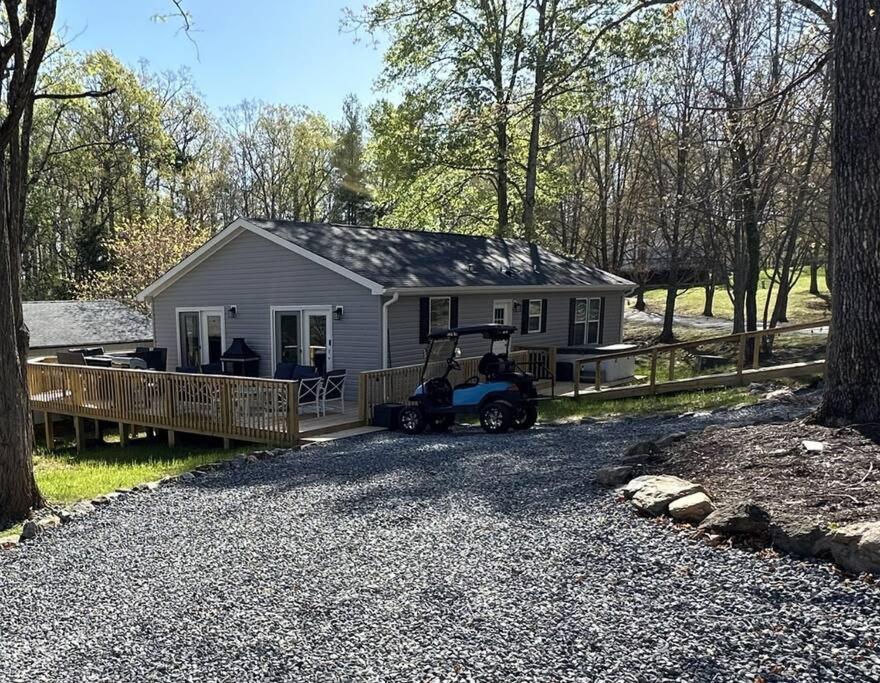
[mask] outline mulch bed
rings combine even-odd
[[[703,485],[716,504],[748,499],[753,500],[773,515],[780,514],[840,524],[866,520],[880,520],[880,426],[828,428],[797,421],[788,423],[731,428],[710,428],[701,433],[692,435],[664,450],[669,459],[651,469],[656,473],[673,474]],[[801,443],[805,440],[823,442],[824,451],[808,453]]]

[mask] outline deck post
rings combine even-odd
[[[174,448],[176,445],[176,432],[172,429],[167,429],[167,442],[169,447]]]
[[[752,369],[759,369],[760,363],[760,349],[763,338],[763,332],[759,332],[754,338],[752,365]]]
[[[291,381],[287,388],[287,443],[291,446],[295,446],[299,439],[298,393],[299,383],[295,381]]]
[[[657,348],[653,349],[651,354],[650,377],[650,393],[655,396],[656,393],[656,381],[657,367],[658,353]]]
[[[601,387],[601,360],[596,361],[595,374],[595,379],[594,388],[596,392],[600,391]]]
[[[230,450],[231,446],[231,440],[227,437],[223,437],[223,449],[226,450]]]
[[[670,352],[669,363],[669,367],[668,380],[673,381],[675,377],[675,361],[676,351],[674,347]]]
[[[46,411],[43,412],[44,426],[44,433],[46,449],[50,451],[54,449],[54,431],[53,414]]]
[[[120,447],[125,447],[128,445],[129,435],[129,426],[123,422],[119,421],[118,424],[118,428],[120,443]]]
[[[579,396],[580,385],[581,363],[581,359],[576,359],[573,364],[573,374],[574,388],[573,395],[576,400]]]
[[[739,384],[742,385],[744,381],[743,377],[743,373],[745,361],[746,349],[746,334],[741,332],[739,339],[739,343],[737,361],[737,371],[736,369]]]
[[[85,449],[85,430],[84,419],[80,416],[73,416],[74,423],[76,446],[77,453]]]

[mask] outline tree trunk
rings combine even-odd
[[[644,297],[644,289],[640,287],[636,292],[636,301],[634,305],[635,310],[642,312],[646,310],[646,303]]]
[[[809,293],[818,297],[821,293],[819,287],[818,273],[819,267],[818,260],[814,254],[810,264],[810,284]]]
[[[660,343],[671,343],[675,341],[674,332],[674,315],[676,302],[678,291],[676,287],[672,286],[667,288],[663,326],[659,339]]]
[[[538,158],[544,98],[544,85],[546,70],[546,66],[547,0],[542,0],[537,3],[538,19],[538,52],[535,63],[534,84],[531,106],[531,124],[526,167],[525,190],[523,200],[523,220],[524,236],[529,242],[535,238],[535,216]]]
[[[509,141],[506,116],[502,114],[496,124],[497,149],[496,172],[497,225],[496,236],[501,237],[506,237],[508,233],[509,219],[509,199],[508,195],[509,189],[508,169],[509,159]]]
[[[861,422],[880,422],[880,138],[877,133],[880,117],[880,50],[877,43],[878,18],[869,0],[838,1],[835,37],[835,69],[832,150],[833,177],[832,252],[832,315],[827,357],[825,391],[819,414],[827,423],[836,418]]]
[[[705,293],[704,309],[702,315],[705,317],[714,317],[713,307],[714,303],[715,288],[714,284],[709,284],[704,287]]]

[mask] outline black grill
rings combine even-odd
[[[222,355],[220,359],[223,366],[223,373],[229,375],[253,377],[259,376],[259,368],[260,356],[249,347],[244,338],[234,338],[230,346]]]

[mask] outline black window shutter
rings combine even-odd
[[[419,339],[421,344],[425,344],[428,340],[430,321],[430,310],[429,312],[430,301],[429,297],[421,297],[419,304]]]
[[[521,327],[520,331],[522,335],[528,334],[529,322],[529,299],[523,299],[521,305],[522,310],[521,321]]]
[[[577,300],[576,298],[570,298],[569,305],[569,315],[568,338],[568,345],[573,347],[576,343],[575,338],[575,323]]]
[[[547,332],[547,325],[548,303],[548,299],[542,299],[541,318],[541,325],[540,332]]]
[[[598,340],[599,344],[604,343],[604,323],[605,315],[606,301],[605,297],[601,297],[600,302],[600,316],[599,323]]]
[[[454,328],[458,327],[459,307],[459,297],[450,297],[450,327]]]

